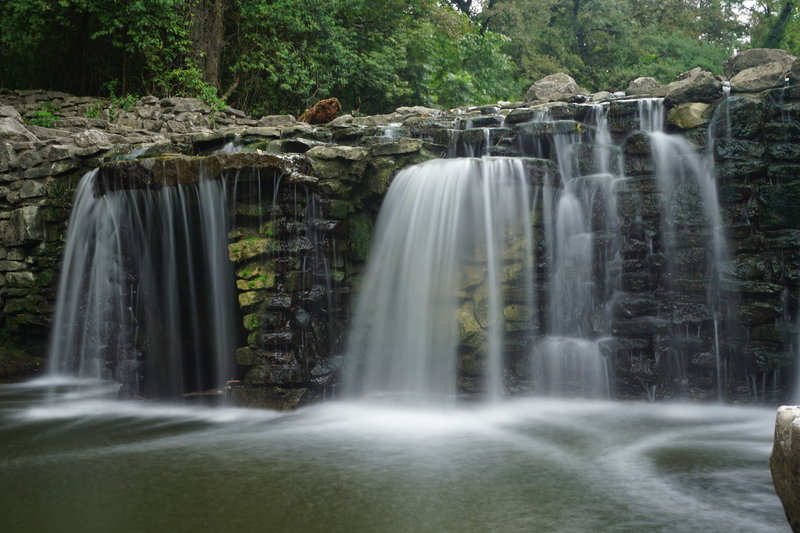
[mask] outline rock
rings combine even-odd
[[[7,118],[0,118],[0,142],[34,142],[39,139],[32,133],[17,119],[5,117]]]
[[[653,77],[640,77],[631,81],[625,92],[629,96],[644,96],[663,97],[666,93],[666,88],[662,85]]]
[[[600,91],[593,94],[589,100],[593,103],[597,103],[609,101],[615,98],[615,96],[613,93],[606,91]]]
[[[678,80],[667,85],[666,88],[665,103],[669,106],[675,106],[682,103],[695,102],[712,103],[719,99],[722,95],[722,83],[711,72],[705,71],[698,67],[690,71],[684,73],[679,76]]]
[[[800,533],[800,478],[800,407],[794,406],[782,406],[777,411],[773,450],[770,456],[770,468],[775,490],[782,502],[787,519],[793,532]]]
[[[723,71],[728,78],[733,78],[739,73],[747,69],[774,62],[783,64],[787,71],[791,68],[796,58],[784,50],[778,49],[753,48],[732,56],[723,63]]]
[[[790,71],[790,66],[785,63],[777,62],[772,62],[745,69],[740,72],[730,79],[731,88],[732,92],[747,93],[759,92],[776,87],[784,87],[786,79]]]
[[[261,117],[258,121],[258,125],[264,127],[274,127],[287,126],[296,124],[297,120],[291,115],[268,115]]]
[[[422,147],[422,141],[414,139],[403,139],[395,142],[377,143],[370,146],[370,152],[372,156],[400,155],[418,152]]]
[[[0,220],[0,244],[15,246],[21,245],[39,240],[43,235],[39,206],[26,206],[13,210],[9,219],[5,220]]]
[[[800,180],[784,185],[762,185],[758,192],[759,208],[758,224],[761,229],[788,229],[800,227],[800,212],[797,208],[800,203]]]
[[[667,123],[682,129],[691,129],[708,123],[712,117],[713,108],[708,104],[697,102],[680,104],[670,109],[667,115]]]
[[[587,90],[580,87],[571,76],[564,73],[558,73],[544,77],[533,84],[528,90],[525,96],[525,102],[539,101],[544,102],[553,102],[557,101],[570,102],[576,101],[589,94]]]
[[[421,106],[412,106],[410,107],[401,107],[397,108],[395,112],[405,117],[412,116],[435,116],[443,113],[438,109]]]
[[[298,121],[313,124],[323,124],[328,123],[335,119],[338,114],[341,110],[341,105],[337,98],[329,98],[318,102],[308,109],[299,117]]]
[[[305,155],[312,158],[325,160],[342,159],[350,161],[357,161],[365,159],[369,153],[367,149],[358,147],[344,146],[316,146],[307,151]]]

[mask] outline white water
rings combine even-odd
[[[664,199],[662,220],[663,228],[662,246],[674,281],[678,281],[683,274],[672,264],[685,240],[686,221],[676,215],[679,203],[691,219],[691,197],[698,193],[706,232],[711,245],[706,263],[707,288],[705,302],[711,315],[713,331],[713,350],[715,365],[717,395],[720,400],[723,396],[725,378],[721,350],[720,326],[723,321],[720,288],[720,268],[729,256],[722,229],[723,225],[714,174],[713,143],[713,131],[709,136],[707,153],[700,153],[681,137],[663,132],[663,108],[660,101],[640,101],[640,127],[650,135],[656,177]],[[679,377],[688,374],[687,354],[672,349],[672,364]]]
[[[504,331],[503,313],[505,302],[500,286],[505,257],[518,252],[526,274],[532,272],[533,254],[530,215],[532,208],[532,191],[521,159],[490,158],[437,160],[404,170],[395,179],[384,202],[376,227],[368,265],[360,291],[348,343],[348,385],[351,391],[363,394],[407,394],[420,403],[457,393],[458,316],[462,303],[459,298],[463,277],[470,266],[486,270],[485,293],[487,323],[485,327],[484,363],[487,379],[485,387],[491,397],[502,394],[503,343]],[[525,287],[528,301],[532,302],[532,278]]]
[[[95,195],[96,171],[86,174],[79,185],[69,223],[48,359],[48,373],[76,375],[80,377],[117,380],[130,386],[125,395],[165,396],[217,387],[231,377],[233,342],[233,272],[227,256],[226,192],[223,182],[204,180],[199,183],[153,190],[127,190]]]

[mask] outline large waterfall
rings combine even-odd
[[[97,170],[87,174],[79,185],[70,221],[55,314],[49,361],[51,374],[73,374],[86,378],[114,379],[126,385],[123,396],[167,397],[214,388],[233,376],[234,321],[233,272],[227,257],[227,233],[228,221],[225,184],[220,180],[146,190],[100,191]]]

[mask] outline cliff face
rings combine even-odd
[[[590,289],[581,329],[612,365],[617,397],[717,397],[758,400],[787,397],[794,378],[800,273],[800,89],[791,60],[776,75],[756,75],[762,63],[731,72],[731,96],[725,96],[721,81],[699,70],[668,86],[637,83],[637,97],[665,96],[666,134],[680,138],[689,151],[672,152],[671,168],[687,168],[676,160],[712,161],[719,227],[705,213],[701,183],[680,170],[665,172],[654,133],[642,120],[646,110],[639,101],[608,95],[564,94],[522,103],[445,111],[403,107],[391,114],[371,117],[341,117],[326,125],[311,126],[287,117],[265,117],[257,122],[232,109],[216,114],[197,100],[147,98],[124,110],[104,101],[46,92],[0,93],[0,293],[4,342],[42,354],[51,323],[56,282],[73,192],[80,175],[102,164],[97,194],[128,188],[155,188],[194,181],[201,164],[213,177],[238,184],[231,200],[232,223],[228,249],[239,307],[236,360],[243,387],[231,391],[243,404],[290,406],[332,394],[337,386],[350,310],[370,244],[372,227],[389,184],[399,169],[433,158],[489,155],[544,160],[529,164],[538,193],[531,224],[537,241],[537,309],[514,308],[516,318],[530,324],[509,334],[507,353],[524,354],[543,335],[555,333],[551,318],[560,305],[550,297],[558,260],[548,242],[547,199],[569,192],[587,200],[587,231],[591,236]],[[478,390],[481,350],[461,339],[461,389]],[[505,374],[508,389],[524,392],[532,372],[514,355]],[[475,329],[464,333],[480,337],[485,325],[479,304],[458,318]],[[233,147],[232,141],[247,153],[194,157]],[[470,300],[480,302],[481,284],[463,287]],[[42,126],[29,125],[44,109],[53,121]],[[601,188],[597,176],[616,176]],[[567,137],[570,151],[558,153]]]

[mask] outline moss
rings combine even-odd
[[[42,370],[44,366],[42,358],[27,353],[21,350],[7,347],[0,347],[0,380],[7,380],[13,378],[27,376],[34,374]]]
[[[349,226],[349,234],[351,250],[355,258],[363,261],[367,259],[369,251],[373,228],[373,222],[366,214],[355,214],[348,220]]]

